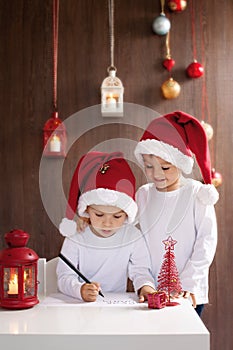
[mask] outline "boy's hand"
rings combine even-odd
[[[194,294],[187,291],[184,291],[183,293],[183,297],[187,299],[188,299],[190,296],[192,301],[192,305],[195,309],[197,305],[196,303],[196,299]]]
[[[79,232],[83,232],[85,229],[90,223],[90,222],[89,218],[83,217],[78,217],[77,222],[77,231]]]
[[[96,282],[93,282],[89,284],[87,283],[83,284],[81,288],[81,295],[83,300],[87,302],[92,302],[96,301],[97,297],[99,293],[100,288],[100,284]]]
[[[147,300],[147,295],[150,293],[154,293],[155,291],[155,289],[149,286],[144,286],[140,289],[139,294],[139,303],[142,303]]]

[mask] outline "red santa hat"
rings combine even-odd
[[[135,155],[140,164],[143,164],[142,154],[152,154],[157,156],[176,166],[186,174],[191,173],[194,161],[192,156],[194,155],[201,171],[205,184],[211,184],[211,168],[208,142],[205,130],[199,121],[192,116],[181,111],[177,111],[154,119],[148,126],[135,149]]]
[[[89,205],[108,205],[115,206],[123,210],[127,215],[128,223],[132,223],[136,217],[137,211],[137,205],[135,201],[135,178],[130,167],[121,152],[108,153],[96,152],[89,152],[81,158],[73,175],[70,188],[68,202],[66,212],[66,217],[62,219],[62,221],[59,227],[60,233],[66,236],[73,235],[76,231],[76,222],[73,220],[77,209],[79,216],[89,217],[86,210]]]

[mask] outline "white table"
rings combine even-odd
[[[135,302],[135,295],[130,293],[115,295],[109,294],[96,303],[77,303],[74,299],[65,297],[61,294],[55,294],[40,300],[39,304],[30,309],[14,311],[0,308],[0,339],[1,349],[14,350],[20,349],[45,350],[65,350],[92,349],[101,350],[128,350],[156,349],[169,350],[173,349],[186,350],[209,350],[209,333],[188,300],[180,299],[180,305],[157,310],[148,308],[147,303],[139,304]]]

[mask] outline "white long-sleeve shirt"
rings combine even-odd
[[[170,236],[177,241],[174,247],[175,260],[183,290],[188,291],[195,294],[197,304],[208,303],[208,278],[209,268],[215,255],[217,240],[217,228],[215,210],[213,205],[214,201],[210,194],[212,190],[217,191],[210,185],[203,185],[201,182],[190,179],[183,179],[183,184],[178,190],[167,192],[158,192],[154,184],[147,184],[142,186],[137,193],[137,201],[139,208],[139,221],[141,230],[145,237],[149,248],[153,274],[156,282],[160,271],[165,251],[165,247],[162,241]]]
[[[154,280],[151,273],[150,259],[149,254],[144,237],[138,229],[132,225],[125,225],[109,238],[102,238],[97,236],[87,227],[84,232],[76,234],[64,240],[61,252],[68,259],[77,267],[86,278],[91,281],[99,282],[103,292],[126,292],[127,282],[128,276],[133,282],[135,291],[138,291],[142,286],[147,285],[155,288]],[[84,282],[78,277],[76,273],[67,266],[60,258],[57,266],[58,288],[64,294],[81,299],[80,289]]]

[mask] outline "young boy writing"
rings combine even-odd
[[[58,288],[62,293],[85,301],[92,302],[96,300],[100,287],[103,292],[126,292],[128,278],[133,281],[134,288],[139,296],[139,303],[147,299],[147,294],[155,291],[154,280],[151,274],[150,258],[145,241],[139,230],[132,225],[137,212],[137,205],[135,201],[135,178],[128,164],[120,152],[111,153],[91,152],[81,158],[73,176],[70,189],[66,216],[60,225],[60,232],[66,237],[62,246],[61,253],[90,280],[90,284],[84,282],[60,259],[57,268]],[[77,208],[79,216],[88,218],[90,223],[81,234],[76,232],[76,223],[73,219]]]

